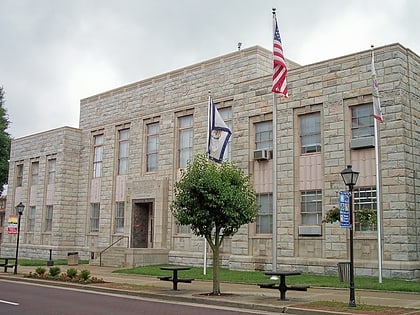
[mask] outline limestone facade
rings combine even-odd
[[[362,146],[354,141],[354,108],[372,104],[371,85],[370,50],[305,66],[289,62],[288,82],[290,98],[273,97],[271,90],[271,52],[259,47],[252,47],[125,86],[81,100],[79,129],[65,127],[13,140],[11,153],[6,217],[14,212],[14,208],[20,201],[26,205],[21,232],[20,257],[47,259],[48,250],[52,249],[56,258],[65,257],[68,251],[78,251],[80,256],[94,263],[101,251],[115,242],[113,259],[126,267],[152,261],[140,257],[156,253],[156,262],[172,262],[199,266],[203,264],[203,240],[176,225],[170,211],[173,184],[179,175],[182,117],[192,117],[191,138],[191,156],[206,151],[207,111],[209,90],[219,110],[226,109],[231,113],[232,138],[230,158],[253,177],[257,194],[268,195],[273,191],[273,159],[255,160],[256,124],[273,121],[273,101],[276,101],[276,168],[277,196],[274,228],[277,268],[294,268],[307,272],[333,274],[337,269],[337,262],[348,260],[348,229],[321,221],[329,209],[338,204],[338,192],[346,189],[339,173],[350,164],[361,173],[355,188],[372,188],[376,193],[375,150],[370,137]],[[375,48],[375,65],[380,85],[380,96],[384,118],[378,129],[381,195],[375,202],[381,206],[382,220],[383,276],[413,279],[420,277],[420,145],[419,56],[398,44]],[[258,222],[242,227],[236,235],[224,241],[221,264],[231,269],[268,270],[272,268],[273,232],[259,232]],[[354,243],[356,275],[378,275],[378,236],[375,230],[356,230]],[[307,127],[301,118],[314,113],[320,127],[320,142],[317,148],[302,153],[302,131]],[[151,123],[158,127],[157,169],[147,170],[150,149],[148,142]],[[318,196],[315,221],[306,222],[301,199],[309,192]],[[8,235],[4,228],[1,255],[10,255],[15,251],[16,235]],[[49,184],[50,160],[55,160],[55,182]],[[32,184],[33,167],[38,168],[38,183]],[[120,154],[122,146],[130,153],[126,156]],[[52,206],[52,219],[48,214],[48,206]],[[123,134],[129,135],[124,144]]]

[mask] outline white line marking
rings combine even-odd
[[[12,305],[17,306],[20,304],[18,303],[12,302],[10,301],[0,300],[0,303],[8,304]]]

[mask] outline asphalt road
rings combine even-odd
[[[224,315],[235,315],[268,314],[263,312],[243,312],[230,309],[223,309],[212,307],[202,307],[181,303],[168,302],[112,294],[108,294],[74,289],[35,284],[14,282],[15,281],[0,280],[0,315],[101,315],[126,315],[130,314],[143,315],[207,315],[211,314]]]

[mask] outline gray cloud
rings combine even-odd
[[[373,44],[377,46],[398,42],[418,53],[420,48],[417,32],[420,27],[418,20],[420,2],[415,0],[392,1],[388,0],[321,1],[303,0],[289,1],[215,0],[211,1],[181,0],[174,1],[164,0],[68,0],[1,0],[0,7],[1,48],[0,53],[0,83],[6,91],[6,105],[11,123],[9,131],[14,138],[66,125],[78,127],[79,103],[80,99],[117,87],[234,51],[238,42],[243,42],[243,48],[258,45],[271,49],[272,38],[271,8],[276,7],[280,30],[287,58],[302,64],[306,64],[367,49]]]

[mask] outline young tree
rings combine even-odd
[[[3,190],[3,185],[7,183],[8,179],[9,161],[11,138],[9,134],[6,131],[9,125],[6,108],[4,106],[5,104],[3,87],[0,86],[0,194]]]
[[[220,295],[219,263],[219,250],[225,237],[234,235],[242,225],[253,222],[257,214],[258,210],[255,191],[250,181],[250,176],[246,175],[236,166],[231,163],[225,162],[218,164],[208,160],[205,155],[198,155],[194,159],[181,174],[181,179],[176,183],[174,188],[175,198],[171,205],[172,212],[178,224],[183,225],[189,225],[195,235],[204,237],[210,246],[213,254],[213,295]]]

